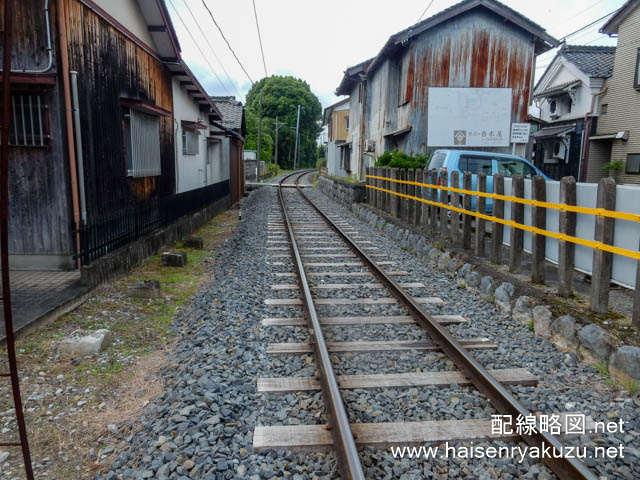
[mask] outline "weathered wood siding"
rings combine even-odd
[[[126,176],[126,162],[121,98],[138,99],[150,102],[168,111],[172,111],[172,83],[171,75],[161,62],[139,47],[94,13],[76,0],[64,0],[66,5],[70,69],[78,72],[78,85],[81,116],[87,208],[91,217],[108,213],[148,199],[173,194],[175,187],[175,173],[173,143],[173,116],[160,117],[160,133],[161,175],[156,177],[132,178]]]
[[[45,147],[11,147],[9,161],[9,195],[10,199],[9,222],[9,253],[13,255],[71,255],[73,249],[68,166],[60,79],[56,77],[56,84],[52,86],[28,86],[24,84],[13,84],[13,92],[41,93],[47,105],[50,140]],[[42,0],[14,2],[12,62],[12,69],[43,69],[48,65],[47,42]],[[58,47],[56,23],[57,2],[50,2],[53,55],[53,65],[48,74],[56,74]],[[0,46],[4,43],[0,35]]]
[[[391,58],[387,58],[368,78],[369,103],[366,108],[367,126],[365,138],[376,140],[376,155],[396,146],[410,155],[427,152],[427,135],[428,87],[483,87],[496,88],[507,87],[512,89],[512,122],[525,122],[530,98],[533,72],[534,46],[532,35],[485,9],[477,8],[433,28],[410,40],[407,46],[401,47]],[[384,138],[384,134],[408,128],[412,131],[393,142]],[[511,151],[506,147],[496,150]]]

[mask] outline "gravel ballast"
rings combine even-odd
[[[178,367],[165,371],[166,392],[147,408],[139,432],[128,439],[130,445],[99,478],[217,479],[250,478],[334,479],[339,477],[333,452],[294,453],[282,450],[251,451],[254,425],[293,425],[326,423],[326,410],[321,392],[256,393],[256,377],[312,376],[316,374],[313,355],[267,355],[267,344],[282,342],[310,342],[307,327],[262,326],[263,317],[301,317],[302,307],[265,305],[266,298],[300,298],[296,290],[273,290],[270,285],[295,283],[295,277],[277,277],[275,273],[294,272],[291,259],[270,257],[287,252],[267,248],[281,246],[267,242],[269,217],[278,215],[276,189],[267,187],[254,190],[242,208],[242,222],[215,257],[212,283],[196,295],[174,325],[181,334],[172,354]],[[472,351],[487,369],[525,367],[541,379],[537,387],[514,386],[510,389],[527,408],[545,413],[571,411],[585,413],[600,421],[624,421],[625,432],[600,435],[603,445],[624,445],[625,458],[603,459],[587,462],[598,474],[613,478],[640,478],[639,400],[612,390],[597,371],[579,362],[573,354],[561,352],[470,290],[460,287],[450,274],[433,268],[403,249],[394,240],[360,220],[316,190],[306,189],[306,194],[334,216],[345,220],[385,258],[397,263],[384,269],[408,271],[408,275],[397,278],[403,282],[422,282],[426,288],[411,288],[412,295],[440,297],[445,304],[424,307],[434,314],[464,315],[470,322],[446,326],[457,338],[488,338],[497,343],[497,349]],[[358,389],[342,392],[352,423],[484,418],[496,413],[487,400],[470,386],[449,385],[442,388]],[[389,449],[362,448],[361,457],[367,478],[555,478],[548,468],[532,458],[519,463],[512,459],[394,459]],[[335,353],[331,355],[337,375],[455,370],[453,364],[440,352]],[[323,327],[328,341],[428,339],[426,333],[415,324]],[[406,309],[398,305],[319,305],[319,316],[406,316]],[[385,289],[317,289],[318,298],[388,298]],[[370,276],[311,277],[310,283],[364,283],[377,281]],[[363,267],[309,267],[308,271],[363,271]],[[572,441],[581,445],[589,440],[585,438]],[[488,446],[489,442],[475,442],[475,446]],[[318,245],[309,239],[302,246]],[[289,190],[287,198],[297,195]]]

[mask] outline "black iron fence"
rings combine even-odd
[[[224,181],[215,184],[133,206],[88,221],[80,227],[80,250],[79,255],[83,265],[88,265],[92,261],[105,255],[141,237],[167,225],[212,203],[229,195],[229,181]]]

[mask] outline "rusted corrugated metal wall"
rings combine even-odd
[[[126,157],[124,141],[122,98],[144,100],[172,112],[172,94],[171,75],[161,62],[128,39],[105,21],[76,0],[63,0],[66,4],[70,70],[78,71],[78,78],[84,159],[85,183],[87,195],[87,208],[91,216],[104,214],[148,199],[173,194],[175,187],[175,177],[172,116],[160,117],[160,132],[161,176],[134,178],[126,177]]]
[[[512,89],[512,122],[525,122],[526,118],[533,72],[534,46],[531,35],[485,9],[474,9],[413,38],[391,58],[387,58],[367,80],[370,102],[367,106],[365,138],[376,140],[376,154],[380,155],[395,146],[409,154],[425,153],[427,149],[427,129],[428,87],[487,87],[494,88],[507,87]],[[410,127],[412,131],[397,140],[395,144],[389,140],[385,141],[384,134]]]
[[[29,255],[68,255],[72,254],[71,217],[68,165],[65,142],[63,109],[61,89],[58,77],[54,85],[30,85],[23,83],[13,83],[12,92],[41,94],[43,102],[47,105],[46,119],[51,137],[45,147],[11,147],[9,159],[9,195],[10,199],[9,222],[9,253]],[[39,70],[48,67],[47,40],[42,0],[14,2],[15,15],[10,21],[14,22],[12,70],[28,69]],[[57,2],[49,2],[53,55],[53,64],[48,74],[56,74],[58,43],[56,23]],[[3,42],[0,35],[0,47]]]

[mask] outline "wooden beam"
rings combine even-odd
[[[411,350],[438,351],[441,349],[429,340],[405,340],[403,341],[369,341],[347,342],[327,342],[327,346],[330,352],[334,353],[345,352],[358,352],[363,353],[385,351],[407,351]],[[304,354],[313,352],[312,345],[308,343],[272,343],[267,346],[267,353],[272,354]],[[458,342],[467,349],[494,349],[498,346],[486,338],[480,338],[478,339],[459,339]]]
[[[451,420],[379,423],[354,423],[350,426],[357,444],[361,446],[372,446],[380,448],[403,445],[435,445],[446,442],[480,441],[489,439],[506,441],[518,439],[515,433],[508,434],[492,434],[491,419],[465,419],[463,420]],[[294,426],[255,426],[253,438],[253,448],[257,452],[267,449],[278,449],[282,448],[292,450],[311,449],[318,450],[331,449],[333,445],[331,432],[327,425],[296,425]],[[596,428],[592,417],[587,416],[585,421],[586,431],[591,432]],[[560,423],[564,433],[566,413],[560,413]]]
[[[411,372],[395,374],[351,375],[337,376],[338,385],[342,389],[404,388],[422,386],[447,386],[452,384],[465,385],[472,383],[461,371],[436,371],[434,372]],[[257,392],[288,392],[321,390],[321,385],[319,379],[313,375],[303,377],[265,378],[257,378]],[[489,370],[490,374],[498,381],[504,384],[534,386],[538,384],[538,379],[526,369],[522,368]]]
[[[384,324],[413,324],[417,322],[410,316],[340,316],[338,317],[320,317],[320,323],[327,326],[338,325],[348,326],[349,325]],[[289,317],[285,318],[264,318],[261,325],[268,326],[304,326],[307,324],[305,319],[300,317]],[[468,323],[467,319],[459,315],[433,315],[434,319],[441,325]]]
[[[325,298],[315,299],[314,302],[317,305],[343,305],[366,304],[370,305],[389,304],[396,304],[398,303],[397,299],[392,297],[375,299],[366,297],[353,299],[347,298]],[[265,305],[278,306],[299,305],[303,304],[301,299],[290,298],[288,299],[265,299],[264,301]],[[443,300],[437,297],[416,297],[415,300],[422,304],[444,304]]]

